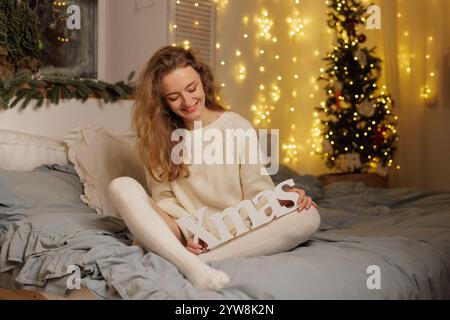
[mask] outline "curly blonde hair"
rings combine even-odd
[[[133,109],[132,120],[132,125],[138,139],[137,144],[138,150],[147,170],[156,181],[172,181],[180,177],[188,177],[190,173],[185,163],[176,164],[171,161],[171,151],[178,142],[171,140],[171,134],[175,129],[184,128],[183,119],[172,111],[168,105],[161,86],[161,82],[164,76],[177,69],[191,67],[199,74],[205,94],[205,107],[212,110],[225,110],[217,101],[219,91],[215,84],[212,72],[208,65],[199,60],[193,50],[174,46],[165,46],[157,51],[150,59],[140,75],[137,86],[136,99]]]

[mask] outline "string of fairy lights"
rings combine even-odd
[[[241,38],[247,40],[252,39],[255,44],[253,47],[254,53],[250,52],[245,55],[243,53],[243,49],[237,48],[235,52],[236,65],[235,69],[235,82],[240,83],[247,79],[248,69],[244,62],[244,58],[250,54],[254,54],[256,58],[256,66],[257,70],[261,75],[255,100],[251,105],[251,110],[253,114],[253,122],[256,127],[261,127],[266,128],[271,126],[273,112],[285,106],[280,106],[280,102],[281,98],[284,93],[282,89],[284,80],[298,80],[300,77],[298,73],[291,75],[278,73],[271,79],[267,72],[275,63],[280,62],[283,58],[280,53],[275,52],[279,39],[274,34],[275,21],[270,12],[267,8],[260,8],[259,12],[255,13],[253,19],[248,15],[244,15],[242,19],[242,33]],[[292,122],[289,126],[289,134],[286,140],[282,144],[282,152],[283,162],[295,164],[298,160],[302,148],[296,141],[296,124]],[[305,22],[301,16],[299,8],[300,1],[296,0],[292,2],[294,7],[291,15],[286,18],[286,22],[288,26],[288,30],[287,35],[290,39],[304,36]],[[254,38],[250,33],[249,23],[254,22]],[[291,93],[293,99],[296,99],[299,92],[295,89]],[[293,64],[297,63],[297,56],[292,56],[289,61]],[[291,113],[296,111],[296,106],[291,104],[288,108]],[[221,65],[226,63],[222,60]],[[224,9],[223,4],[220,8]],[[220,44],[216,47],[221,48]]]
[[[254,52],[244,52],[244,49],[236,48],[234,52],[234,57],[229,57],[229,60],[233,60],[234,81],[241,85],[248,77],[248,67],[245,62],[248,55],[255,54],[258,63],[256,68],[263,77],[258,86],[256,97],[250,108],[253,114],[253,124],[257,127],[266,128],[271,126],[273,113],[280,108],[285,107],[278,105],[283,94],[283,80],[296,81],[300,79],[298,72],[291,75],[276,74],[273,79],[264,77],[270,67],[271,63],[283,61],[296,65],[300,58],[295,55],[283,57],[275,50],[278,39],[274,34],[275,21],[270,12],[267,8],[261,8],[253,16],[247,15],[242,16],[242,39],[255,41]],[[292,0],[292,10],[283,23],[283,29],[287,25],[285,36],[294,41],[299,40],[304,36],[308,20],[303,17],[300,12],[300,0]],[[300,154],[305,148],[296,141],[296,133],[297,127],[294,116],[290,125],[286,139],[282,143],[282,162],[293,164],[298,163]],[[229,4],[229,0],[214,0],[218,10],[226,10]],[[299,89],[294,88],[290,93],[292,98],[297,101],[300,96]],[[314,76],[311,80],[312,90],[319,91],[317,80]],[[297,111],[296,102],[288,106],[289,113],[293,113]],[[218,65],[229,68],[230,63],[221,58]],[[192,45],[188,39],[181,43],[186,49]],[[314,50],[314,56],[319,59],[320,54],[319,50]],[[216,51],[221,51],[221,43],[216,43]],[[221,88],[227,87],[227,83],[221,82]],[[315,93],[310,93],[310,98],[315,99]],[[198,7],[198,2],[193,2],[194,7]],[[181,4],[181,0],[177,0],[175,4]],[[252,35],[250,29],[254,30],[254,38]],[[177,29],[176,24],[170,30]],[[195,24],[195,16],[191,22]],[[254,25],[250,28],[252,21]]]
[[[58,13],[60,15],[54,18],[55,19],[54,24],[56,25],[57,21],[66,18],[66,6],[70,4],[64,1],[53,1],[52,6],[53,4],[53,11]],[[69,42],[70,40],[68,37],[64,36],[58,36],[56,41],[60,44],[64,44]]]
[[[406,75],[411,76],[414,72],[413,66],[415,61],[424,58],[425,64],[425,76],[423,80],[423,84],[420,89],[420,97],[425,101],[431,101],[435,99],[436,95],[436,81],[437,77],[435,56],[433,55],[433,51],[435,48],[435,38],[431,33],[425,37],[425,53],[423,57],[418,56],[417,54],[411,51],[410,39],[412,35],[409,29],[405,28],[400,35],[400,42],[398,58],[400,70],[406,73]],[[407,14],[403,13],[407,11],[407,9],[402,7],[402,2],[398,2],[399,9],[397,13],[398,24],[402,26],[402,20],[405,20]]]
[[[281,27],[285,31],[284,36],[293,41],[301,41],[308,31],[308,19],[301,15],[301,0],[291,0],[292,9],[281,24],[275,19],[270,10],[262,5],[253,15],[247,14],[241,18],[241,34],[236,36],[245,41],[252,41],[252,52],[242,47],[236,47],[233,51],[233,55],[225,57],[221,54],[222,46],[220,42],[215,43],[216,55],[219,59],[218,65],[233,71],[235,84],[243,84],[253,72],[254,67],[260,76],[254,80],[259,81],[258,88],[254,101],[250,106],[253,116],[253,122],[256,127],[268,128],[273,124],[272,117],[275,112],[281,108],[287,108],[289,114],[297,112],[300,101],[287,105],[280,105],[280,100],[283,95],[290,94],[292,99],[296,100],[300,97],[299,90],[294,87],[289,94],[288,85],[302,78],[297,71],[293,74],[279,73],[271,79],[268,70],[272,68],[275,63],[279,62],[291,64],[293,70],[301,57],[291,52],[277,52],[277,44],[280,39],[275,36],[275,29]],[[289,131],[285,139],[282,139],[282,162],[289,164],[294,164],[298,162],[300,156],[308,155],[313,156],[326,152],[323,147],[324,138],[322,133],[320,116],[319,112],[314,112],[311,128],[311,137],[305,141],[306,145],[299,144],[296,140],[298,126],[295,122],[295,117],[290,117]],[[399,46],[398,60],[400,69],[408,74],[412,73],[413,64],[412,60],[416,58],[407,45]],[[420,90],[420,97],[425,100],[431,100],[434,95],[434,81],[436,77],[436,70],[428,71],[424,85]],[[312,100],[311,104],[317,103],[319,87],[317,77],[311,77],[309,82],[311,92],[309,96]],[[430,35],[427,40],[426,57],[428,70],[435,66],[432,56],[432,51],[434,38]],[[229,5],[229,0],[210,0],[214,2],[219,13],[227,9]],[[321,51],[313,47],[312,52],[313,57],[319,61],[322,57]],[[181,44],[187,48],[192,44],[187,38]],[[193,4],[193,9],[198,8],[202,3],[190,0]],[[390,126],[385,129],[395,134],[397,132],[394,126]],[[198,20],[195,14],[192,18],[192,25],[198,25]],[[380,89],[382,97],[387,89],[384,84]],[[324,26],[326,34],[332,34],[331,28]],[[409,31],[405,30],[403,34],[405,38],[411,37]],[[400,9],[396,18],[402,19],[403,15]],[[370,123],[366,125],[368,131],[373,130]],[[178,26],[172,24],[170,30],[174,31]],[[221,87],[225,88],[228,84],[222,81]],[[390,105],[385,101],[377,101],[384,105]],[[388,162],[389,167],[393,166],[393,159]],[[189,0],[176,0],[177,4]],[[318,75],[324,72],[324,68],[320,68]],[[320,105],[325,108],[325,101],[321,101]],[[251,66],[247,65],[245,61],[252,61]],[[355,60],[362,58],[357,56]],[[394,120],[398,120],[397,115]],[[399,170],[400,166],[395,167]]]

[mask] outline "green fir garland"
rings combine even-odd
[[[0,106],[4,109],[12,108],[19,104],[21,109],[26,108],[32,100],[36,100],[36,107],[41,107],[46,99],[52,104],[58,104],[61,99],[76,99],[84,102],[89,98],[96,98],[101,99],[105,102],[113,102],[121,99],[125,99],[129,98],[133,95],[134,89],[130,84],[122,81],[112,84],[98,80],[74,78],[67,78],[62,76],[50,75],[44,75],[37,78],[28,70],[22,70],[17,73],[15,77],[7,76],[0,81]],[[134,77],[134,71],[128,76],[128,82]]]

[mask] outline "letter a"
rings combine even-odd
[[[368,278],[366,282],[367,288],[370,290],[377,289],[381,289],[381,271],[379,266],[375,265],[372,265],[368,267],[366,272],[367,274],[371,274]]]
[[[368,30],[377,29],[381,29],[381,8],[377,5],[373,5],[369,7],[368,8],[367,13],[371,15],[367,19],[366,26]]]
[[[67,18],[66,23],[66,25],[69,30],[80,29],[81,29],[81,11],[79,6],[77,5],[69,5],[67,9],[67,14],[72,14]]]

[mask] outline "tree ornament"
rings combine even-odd
[[[335,100],[336,110],[338,110],[342,107],[339,105],[341,104],[341,100],[343,85],[343,83],[339,81],[336,81],[335,84]]]
[[[377,168],[377,174],[381,176],[382,177],[386,177],[388,175],[389,169],[389,168],[385,166],[380,163],[378,163]]]
[[[338,119],[335,115],[331,115],[328,117],[328,121],[333,122],[331,123],[335,123],[339,120]]]
[[[329,107],[334,111],[340,111],[341,109],[337,104],[333,104]]]
[[[339,171],[344,172],[353,172],[361,168],[361,164],[360,155],[357,153],[347,153],[339,156],[336,161],[336,166]]]
[[[362,115],[368,118],[372,117],[374,115],[375,111],[374,105],[366,99],[367,100],[365,100],[357,106],[358,112]]]
[[[356,56],[358,59],[360,63],[363,67],[367,65],[367,56],[366,52],[360,49],[358,49],[357,53],[356,51]]]
[[[361,121],[357,124],[357,128],[361,130],[365,128],[366,128],[367,124],[367,122],[365,121]]]
[[[360,43],[362,43],[366,42],[367,38],[364,34],[359,34],[357,38]]]
[[[345,110],[351,108],[351,104],[349,103],[344,99],[343,98],[342,96],[340,99],[340,108]]]
[[[341,37],[344,41],[346,43],[350,42],[349,41],[349,36],[346,30],[344,29],[341,33]]]
[[[380,126],[379,125],[374,139],[374,144],[378,147],[380,147],[382,144],[384,137],[385,133],[386,135],[386,130],[387,128],[383,125]]]
[[[333,150],[332,146],[328,140],[324,140],[322,143],[322,152],[327,153],[331,153]]]
[[[358,153],[353,153],[349,155],[349,160],[348,160],[350,168],[350,169],[352,172],[360,168],[361,167],[361,163],[360,156]]]

